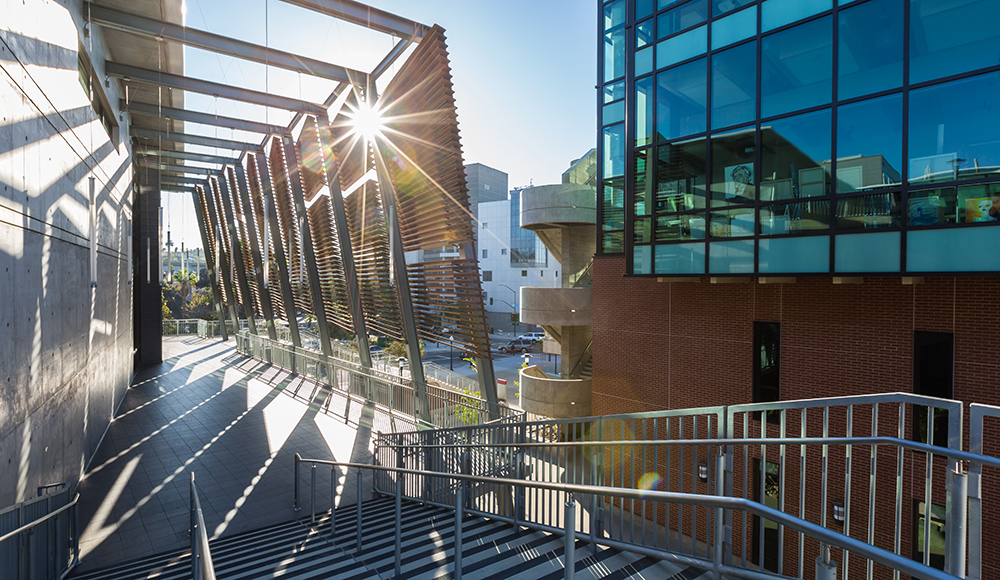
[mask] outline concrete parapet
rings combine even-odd
[[[521,320],[526,323],[544,326],[590,326],[592,322],[592,288],[546,288],[522,287],[520,296],[521,304]]]
[[[561,379],[549,377],[546,373],[536,366],[530,366],[520,370],[521,406],[526,412],[553,418],[572,418],[589,416],[591,412],[591,379]]]

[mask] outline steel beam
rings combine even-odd
[[[179,43],[213,52],[314,76],[342,82],[348,81],[351,77],[360,78],[362,73],[311,58],[265,47],[212,33],[101,6],[91,2],[85,14],[89,13],[91,22],[110,28]]]
[[[236,291],[233,287],[233,279],[226,275],[226,270],[230,267],[229,262],[233,257],[227,256],[222,245],[222,236],[225,231],[220,214],[222,210],[216,202],[215,189],[220,186],[214,177],[208,180],[205,194],[210,198],[207,200],[208,214],[211,219],[213,230],[215,234],[215,246],[219,252],[219,261],[217,265],[217,270],[222,281],[222,286],[226,291],[226,296],[229,296],[229,316],[233,322],[233,332],[240,333],[240,316],[236,307],[237,301]]]
[[[271,107],[314,114],[321,114],[325,111],[321,105],[297,99],[273,95],[263,92],[240,88],[225,84],[187,77],[170,73],[127,65],[107,60],[105,64],[105,72],[110,77],[124,79],[128,82],[139,82],[194,92]]]
[[[182,187],[185,186],[196,186],[203,183],[203,179],[197,178],[184,178],[162,179],[161,177],[161,185],[166,185]]]
[[[133,115],[138,115],[148,117],[162,117],[168,119],[176,120],[251,132],[266,134],[279,134],[288,130],[283,127],[255,121],[223,116],[219,116],[201,112],[169,107],[160,107],[152,104],[137,102],[126,103],[123,99],[118,102],[121,110]]]
[[[288,319],[289,331],[293,346],[300,349],[302,345],[297,322],[296,307],[289,279],[289,270],[281,235],[281,230],[276,208],[272,182],[267,160],[263,151],[258,151],[254,154],[260,183],[262,200],[265,208],[265,215],[273,242],[275,260],[278,271],[279,284],[284,310]]]
[[[311,230],[309,224],[307,209],[305,204],[301,178],[301,170],[298,160],[300,156],[290,135],[285,134],[280,137],[284,153],[289,189],[294,204],[297,222],[302,243],[302,249],[313,306],[313,311],[317,321],[317,327],[323,353],[327,356],[332,356],[332,345],[319,276]]]
[[[243,255],[240,233],[237,227],[233,207],[236,197],[234,193],[235,184],[230,181],[228,173],[224,171],[220,181],[220,197],[222,201],[224,214],[230,238],[230,245],[232,257],[243,302],[244,311],[247,315],[249,330],[254,335],[258,335],[256,324],[256,312],[254,308],[253,299],[247,278],[245,267],[246,262]]]
[[[143,151],[135,150],[132,155],[141,157],[154,156],[167,158],[182,159],[206,163],[213,163],[222,165],[239,163],[240,159],[236,157],[227,157],[206,155],[182,151],[162,149],[152,149]]]
[[[268,335],[271,340],[277,340],[277,335],[270,295],[264,275],[261,247],[259,241],[255,213],[249,197],[249,189],[243,164],[237,164],[235,171],[236,180],[234,202],[241,204],[248,240],[261,307],[266,322]]]
[[[421,24],[385,11],[374,8],[352,0],[283,0],[284,2],[314,11],[384,33],[417,41],[422,38],[426,31],[427,27]]]
[[[129,131],[133,138],[156,140],[163,142],[185,143],[215,148],[246,151],[253,151],[259,148],[259,145],[245,142],[241,142],[189,134],[145,129],[132,127]]]
[[[419,340],[414,314],[405,257],[396,204],[396,191],[390,177],[380,147],[373,147],[378,183],[386,215],[386,226],[390,241],[390,254],[397,292],[413,388],[416,398],[415,419],[429,423],[431,419],[429,401],[420,353]]]
[[[223,228],[219,218],[214,189],[217,185],[214,179],[208,179],[205,187],[206,202],[209,212],[209,225],[215,233],[216,245],[220,260],[216,265],[216,270],[222,281],[222,286],[225,290],[226,296],[231,297],[227,306],[234,328],[234,332],[238,333],[240,328],[238,314],[236,307],[236,295],[232,285],[232,279],[225,273],[228,266],[227,260],[232,256],[226,256],[221,245]],[[220,324],[224,324],[224,320],[220,319]]]
[[[200,198],[204,196],[204,189],[200,187],[192,193],[195,206],[195,210],[206,258],[206,267],[214,302],[217,309],[218,320],[220,321],[220,328],[223,341],[229,340],[225,325],[225,319],[224,306],[219,289],[216,274],[214,256],[209,250],[211,247],[208,236],[210,231],[203,212],[203,206]]]
[[[403,38],[398,41],[391,50],[373,70],[370,75],[373,80],[379,78],[403,53],[413,42],[409,39]]]
[[[220,170],[201,167],[196,167],[177,164],[172,164],[156,163],[155,167],[161,171],[161,173],[166,173],[183,176],[184,175],[200,175],[205,176],[218,174]]]
[[[328,183],[330,197],[346,282],[346,288],[350,304],[361,364],[365,368],[371,368],[372,364],[365,321],[353,252],[343,193],[340,186],[339,171],[339,163],[333,154],[332,144],[323,142],[323,128],[328,127],[330,123],[329,118],[322,116],[316,120],[318,129],[316,134],[318,149],[324,153],[324,161],[331,160],[331,167],[324,167]]]

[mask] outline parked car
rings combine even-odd
[[[545,333],[543,332],[528,332],[517,337],[518,339],[531,340],[537,342],[543,340]]]
[[[383,347],[376,345],[371,345],[369,351],[370,349],[370,353],[375,353],[379,352],[383,350]]]
[[[508,353],[513,353],[517,352],[526,353],[534,350],[534,340],[528,339],[518,338],[507,343],[499,348],[499,352],[507,354]]]

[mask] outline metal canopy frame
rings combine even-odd
[[[284,127],[276,125],[236,118],[216,115],[195,111],[155,105],[139,102],[127,102],[120,99],[119,104],[121,109],[131,114],[153,118],[163,118],[250,132],[266,134],[276,134],[287,131]]]
[[[254,151],[259,147],[255,144],[182,133],[162,131],[132,127],[129,133],[134,137],[140,139],[149,139],[172,143],[184,143],[222,149],[228,149],[236,151]]]

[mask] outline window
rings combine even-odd
[[[527,277],[528,273],[527,270],[522,270],[521,273],[522,277]]]
[[[945,506],[931,504],[929,537],[930,555],[929,563],[932,567],[943,570],[945,555],[945,517],[946,511]],[[913,559],[922,562],[924,558],[926,515],[925,502],[918,500],[914,500],[913,553]]]
[[[488,223],[486,222],[482,222],[482,229],[487,229],[488,227]]]
[[[482,252],[482,257],[483,259],[487,259],[488,257],[488,251],[487,249],[483,249]]]
[[[774,322],[760,322],[754,321],[753,365],[753,403],[775,402],[780,400],[780,323]],[[766,418],[770,422],[778,422],[781,414],[777,411],[769,411]]]
[[[539,273],[539,278],[543,277],[544,275],[544,271],[540,270]]]
[[[507,250],[506,248],[502,248],[501,251],[501,255],[503,256],[507,255]]]
[[[483,271],[483,281],[486,282],[491,282],[492,280],[492,271]]]
[[[913,380],[915,394],[945,399],[951,399],[953,395],[953,365],[954,337],[952,333],[943,332],[915,331],[913,355],[914,363]],[[916,406],[913,412],[913,439],[920,442],[928,442],[928,407]],[[948,432],[948,412],[940,409],[934,412],[933,445],[947,446]]]

